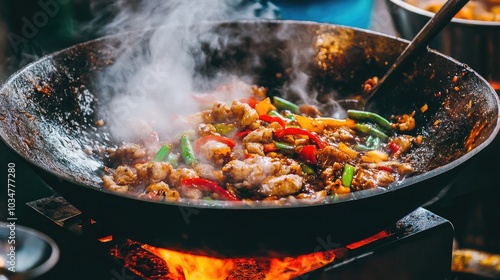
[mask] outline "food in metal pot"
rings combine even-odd
[[[457,18],[472,20],[493,21],[500,21],[500,0],[472,0],[465,5],[455,16]],[[407,0],[407,2],[413,5],[434,13],[438,11],[445,2],[446,1],[440,0],[432,0],[428,1],[418,0]]]
[[[126,193],[153,200],[178,201],[183,199],[243,201],[311,199],[319,202],[329,195],[338,195],[366,189],[385,187],[412,174],[414,170],[406,155],[409,150],[421,143],[423,136],[407,134],[416,126],[412,113],[399,116],[392,116],[390,120],[372,112],[353,110],[347,110],[347,118],[341,119],[322,116],[320,109],[308,104],[298,105],[278,96],[267,96],[265,88],[252,86],[249,97],[222,103],[216,94],[195,95],[195,99],[204,110],[188,116],[178,116],[162,123],[166,125],[176,125],[180,122],[183,127],[183,132],[168,139],[159,139],[158,135],[152,128],[139,143],[124,143],[108,152],[109,163],[103,178],[104,187],[112,191]]]

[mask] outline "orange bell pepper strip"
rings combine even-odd
[[[277,109],[273,106],[273,105],[269,97],[262,100],[257,103],[256,104],[254,108],[257,112],[259,116],[262,115],[267,115],[269,111]]]
[[[325,126],[323,122],[319,121],[316,119],[308,117],[293,114],[294,118],[296,119],[300,126],[301,127],[309,131],[315,132],[319,132],[323,131],[324,127]]]

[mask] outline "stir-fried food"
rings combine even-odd
[[[185,199],[243,201],[311,199],[320,201],[328,196],[375,188],[383,188],[412,174],[414,170],[406,156],[412,148],[421,143],[422,137],[407,134],[416,126],[413,114],[392,116],[389,120],[371,112],[352,110],[347,111],[347,118],[341,119],[326,117],[313,105],[297,105],[283,98],[266,96],[266,89],[253,87],[250,98],[233,100],[229,102],[214,101],[203,111],[183,118],[184,122],[183,132],[168,139],[159,139],[154,131],[149,131],[152,136],[140,143],[124,143],[109,152],[109,163],[102,178],[104,187],[112,191],[132,194],[144,198],[163,201],[177,201]],[[206,107],[207,103],[205,96],[202,102]]]

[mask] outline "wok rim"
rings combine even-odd
[[[453,58],[431,48],[427,48],[427,52],[441,57],[457,65],[462,65],[483,82],[495,98],[497,106],[497,119],[495,127],[490,135],[480,144],[470,151],[464,154],[455,160],[419,175],[409,177],[391,184],[386,188],[379,187],[374,189],[362,190],[339,196],[334,199],[333,195],[327,196],[324,202],[316,203],[299,202],[298,204],[286,205],[278,205],[274,202],[266,202],[260,201],[258,205],[253,202],[251,206],[242,201],[231,202],[215,200],[211,201],[185,200],[178,202],[157,201],[140,198],[136,196],[110,191],[104,188],[98,188],[57,173],[37,163],[32,159],[24,156],[4,139],[4,129],[0,127],[0,138],[10,150],[33,167],[40,169],[61,181],[65,181],[73,185],[116,196],[125,199],[130,199],[141,203],[165,205],[177,207],[193,207],[201,209],[238,210],[259,210],[282,209],[291,209],[307,207],[317,207],[325,205],[343,203],[355,200],[366,199],[393,192],[401,189],[410,187],[420,181],[426,180],[455,169],[482,151],[494,141],[500,130],[500,99],[488,81],[473,69]],[[146,32],[157,28],[146,29],[130,31],[123,33],[108,35],[73,45],[55,52],[49,53],[30,63],[15,72],[6,80],[0,84],[0,93],[4,92],[6,88],[22,74],[29,71],[32,67],[69,51],[95,44],[99,42],[105,42],[113,38],[127,34],[132,34],[140,31]],[[257,21],[245,20],[230,21],[208,22],[214,26],[224,24],[256,24],[269,23],[279,25],[287,24],[292,25],[324,26],[349,29],[359,32],[368,33],[407,44],[411,41],[399,37],[367,29],[342,25],[309,21],[287,20],[263,20]],[[172,26],[162,26],[170,28]]]

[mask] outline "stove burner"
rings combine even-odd
[[[104,227],[86,216],[61,197],[56,195],[27,203],[32,212],[29,220],[34,228],[43,228],[58,242],[66,245],[70,257],[77,260],[83,257],[100,261],[103,265],[88,270],[93,279],[178,279],[179,276],[173,277],[172,270],[178,270],[175,275],[184,275],[188,273],[161,254],[172,252],[186,258],[205,258],[209,261],[227,263],[233,266],[224,279],[247,279],[252,274],[251,279],[263,279],[269,271],[271,262],[282,261],[282,265],[287,272],[297,269],[296,265],[301,262],[309,266],[304,272],[283,274],[295,279],[329,279],[335,275],[335,279],[428,279],[431,274],[437,279],[446,279],[450,277],[453,236],[453,228],[450,222],[422,208],[419,208],[384,231],[350,244],[336,244],[330,237],[318,238],[318,248],[309,255],[280,258],[264,257],[250,258],[220,259],[209,256],[197,256],[187,252],[170,251],[166,248],[156,248],[130,239]],[[85,279],[89,276],[78,278],[66,270],[71,270],[66,262],[54,271],[47,279],[58,279],[71,276],[70,279]],[[202,272],[196,271],[190,275],[200,276]],[[62,258],[64,258],[64,246],[61,246]]]

